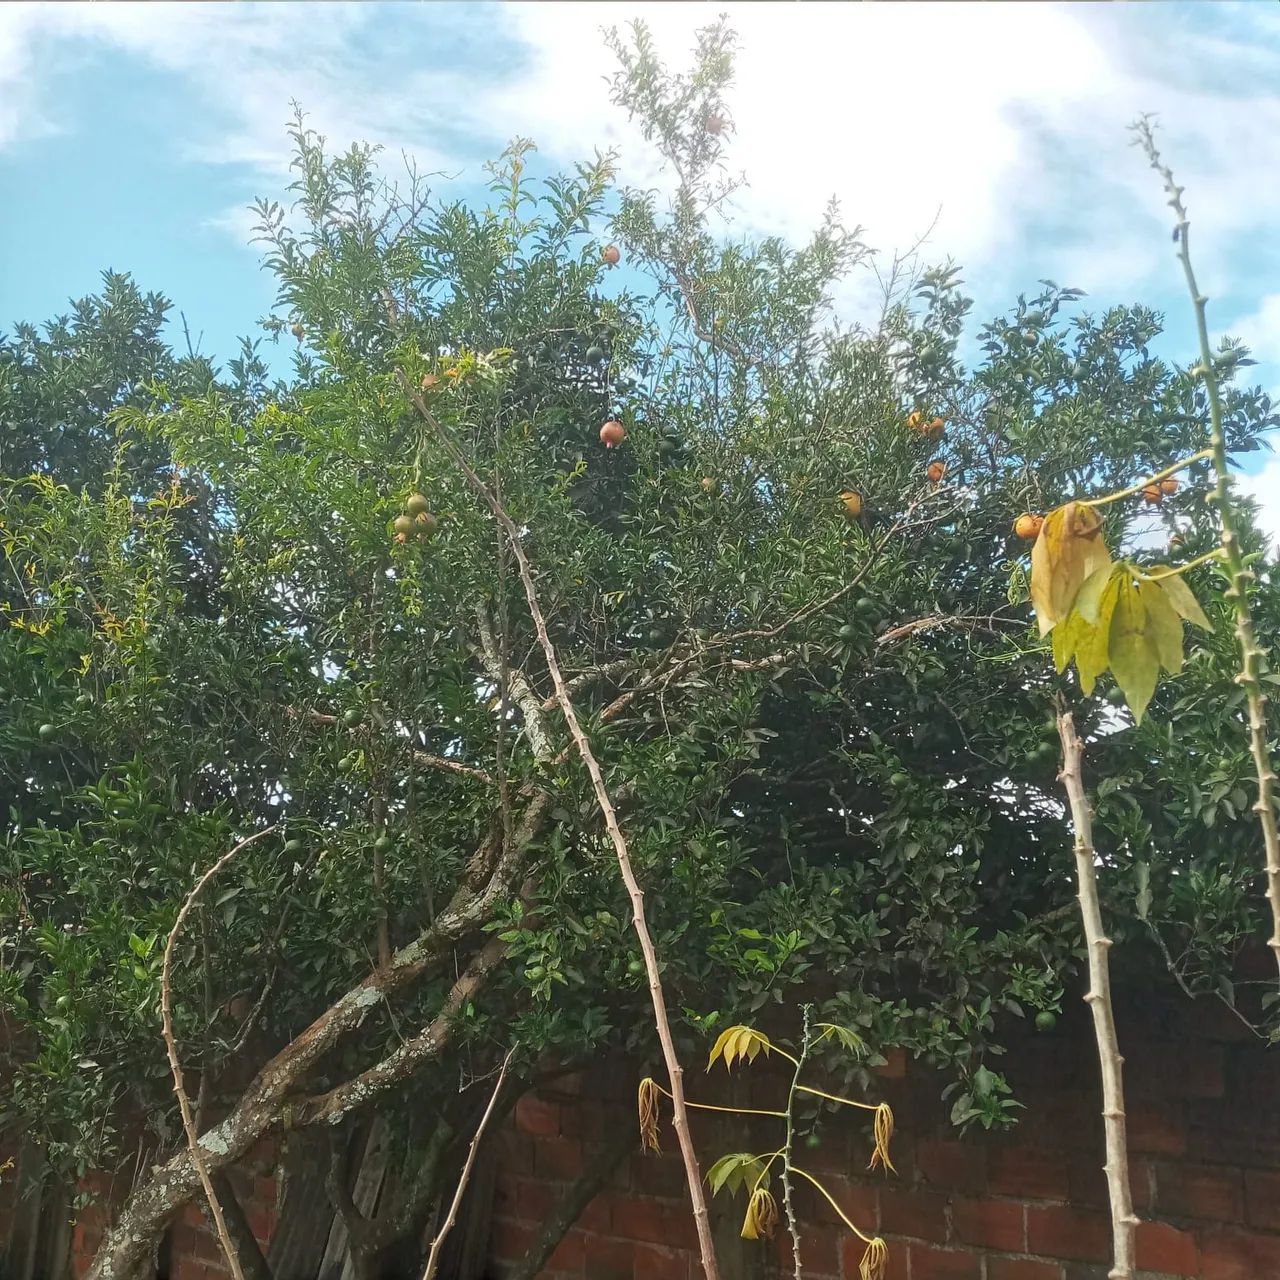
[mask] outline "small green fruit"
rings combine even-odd
[[[342,722],[345,727],[352,728],[357,727],[362,721],[362,714],[357,708],[350,708],[343,713]]]
[[[544,966],[540,965],[535,965],[525,970],[525,976],[531,981],[538,982],[546,977],[546,970]]]
[[[1045,1032],[1053,1030],[1057,1024],[1057,1016],[1051,1011],[1047,1010],[1043,1010],[1036,1015],[1035,1022],[1035,1026],[1038,1031]]]
[[[839,628],[837,635],[842,640],[849,641],[858,637],[859,629],[851,624],[845,624]]]
[[[284,853],[295,854],[301,852],[304,846],[301,839],[293,838],[285,842],[283,849]]]
[[[430,512],[422,512],[415,515],[412,523],[414,532],[420,537],[428,537],[435,533],[438,527],[438,518]]]
[[[589,364],[596,365],[602,363],[605,359],[605,352],[603,348],[597,345],[593,345],[586,350],[585,358]]]
[[[642,976],[645,972],[645,967],[642,961],[638,959],[632,959],[627,966],[627,972],[633,976]]]
[[[414,523],[413,518],[405,514],[396,517],[393,523],[393,528],[395,533],[406,537],[414,532]]]
[[[901,789],[909,786],[912,782],[911,775],[903,771],[896,771],[889,777],[890,784],[896,788]]]
[[[804,1142],[807,1149],[815,1150],[821,1147],[822,1143],[821,1137],[815,1133],[810,1133],[806,1135]]]
[[[854,603],[853,608],[856,615],[869,622],[873,622],[879,619],[880,615],[879,607],[871,597],[863,596]]]
[[[1113,705],[1120,706],[1125,705],[1126,701],[1123,691],[1117,686],[1112,688],[1107,692],[1106,697],[1107,701]]]
[[[393,838],[385,834],[378,837],[374,843],[375,852],[384,853],[390,852],[395,846],[395,842]]]
[[[894,902],[890,894],[881,892],[883,893],[878,894],[875,900],[875,905],[880,909],[885,909],[891,906]]]
[[[418,492],[410,495],[405,504],[405,511],[411,518],[419,515],[429,513],[430,509],[430,504],[427,498]]]
[[[41,741],[48,742],[53,740],[57,735],[57,730],[56,726],[50,723],[44,723],[39,726],[38,731],[38,736]]]

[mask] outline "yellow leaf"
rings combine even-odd
[[[1146,611],[1147,631],[1161,664],[1168,672],[1175,674],[1181,669],[1183,660],[1182,620],[1169,601],[1162,588],[1161,582],[1145,580],[1139,583],[1138,592]]]
[[[1073,608],[1090,624],[1097,624],[1099,617],[1099,612],[1102,596],[1113,575],[1115,567],[1109,562],[1103,565],[1088,577],[1081,586],[1074,602]]]
[[[1155,688],[1160,664],[1155,646],[1148,631],[1146,610],[1142,600],[1127,572],[1118,577],[1119,588],[1109,634],[1108,649],[1109,663],[1136,722],[1140,723]]]
[[[1098,603],[1096,622],[1077,646],[1075,657],[1082,690],[1087,695],[1092,693],[1097,677],[1107,669],[1109,662],[1109,637],[1121,583],[1127,571],[1121,566],[1116,566],[1110,574]]]
[[[1031,593],[1042,637],[1069,615],[1076,596],[1085,580],[1111,561],[1102,534],[1101,519],[1091,507],[1072,502],[1051,512],[1046,516],[1032,551]]]
[[[1192,624],[1206,631],[1212,630],[1212,625],[1182,576],[1172,575],[1159,580],[1172,607],[1180,616]]]
[[[1060,673],[1064,671],[1082,643],[1086,643],[1090,634],[1094,629],[1077,610],[1073,610],[1066,620],[1054,628],[1053,635],[1053,652],[1056,670]]]
[[[747,1026],[738,1025],[726,1029],[718,1038],[713,1047],[709,1056],[707,1070],[711,1069],[717,1059],[722,1057],[727,1069],[731,1069],[735,1059],[739,1058],[745,1062],[753,1061],[763,1049],[767,1056],[772,1046],[767,1036]]]

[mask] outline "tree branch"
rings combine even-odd
[[[1101,1070],[1107,1179],[1111,1212],[1114,1257],[1108,1280],[1132,1280],[1135,1270],[1137,1217],[1134,1212],[1130,1186],[1122,1071],[1123,1059],[1120,1053],[1110,989],[1109,952],[1113,940],[1106,936],[1098,892],[1092,836],[1092,814],[1082,781],[1083,748],[1075,729],[1073,716],[1059,704],[1058,727],[1063,753],[1062,781],[1068,798],[1074,831],[1078,895],[1086,943],[1090,988],[1084,998],[1091,1011]]]
[[[517,1047],[513,1044],[505,1056],[489,1101],[473,1136],[444,1222],[432,1240],[422,1280],[434,1280],[438,1266],[440,1249],[455,1223],[458,1210],[472,1171],[476,1155],[503,1087],[511,1060]]]
[[[234,1280],[245,1280],[236,1248],[230,1237],[224,1213],[200,1148],[199,1136],[189,1097],[185,1089],[182,1069],[173,1028],[171,972],[174,947],[186,918],[206,885],[246,847],[276,830],[276,824],[241,840],[215,862],[200,878],[187,896],[174,922],[163,953],[161,992],[162,1032],[173,1078],[176,1095],[192,1161],[209,1206],[218,1238]]]
[[[632,904],[633,924],[647,969],[656,1028],[669,1076],[673,1106],[673,1122],[680,1145],[706,1280],[720,1280],[698,1161],[692,1142],[684,1099],[682,1072],[667,1013],[658,961],[645,917],[643,892],[635,876],[627,844],[599,764],[578,719],[574,703],[564,681],[537,594],[532,569],[522,543],[520,531],[436,417],[431,412],[419,390],[409,382],[402,369],[397,369],[398,380],[426,424],[430,427],[474,491],[490,509],[507,536],[525,592],[527,604],[562,713],[579,754],[589,774],[598,805],[615,851],[620,873]]]

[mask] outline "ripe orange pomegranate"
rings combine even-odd
[[[1031,541],[1037,538],[1044,520],[1041,516],[1029,513],[1023,513],[1017,519],[1014,524],[1015,535],[1022,540]]]
[[[608,244],[602,251],[602,260],[606,265],[613,266],[618,264],[621,256],[620,251],[616,245]]]
[[[864,507],[863,497],[855,490],[845,490],[840,495],[847,517],[851,519],[858,519],[862,514]]]
[[[1160,485],[1152,483],[1144,487],[1142,491],[1142,495],[1147,504],[1154,505],[1158,505],[1162,503],[1163,499],[1163,493]]]
[[[1168,495],[1174,494],[1179,489],[1179,480],[1175,477],[1167,477],[1160,482],[1160,488],[1163,494]]]
[[[622,444],[626,437],[626,432],[621,423],[615,420],[609,420],[604,423],[600,429],[600,439],[606,448],[612,449]]]
[[[301,322],[296,322],[291,326],[291,331],[296,340],[301,342],[305,335],[305,330]]]
[[[945,462],[941,460],[935,459],[928,464],[927,471],[928,478],[932,483],[937,484],[941,482],[946,473],[947,467]]]
[[[934,417],[926,429],[926,433],[931,439],[936,440],[942,437],[945,427],[945,419],[941,417]]]

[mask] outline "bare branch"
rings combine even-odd
[[[434,1280],[438,1265],[440,1249],[454,1225],[459,1207],[473,1168],[476,1155],[504,1084],[508,1068],[517,1046],[512,1045],[503,1061],[491,1096],[473,1137],[459,1177],[456,1189],[444,1222],[432,1240],[422,1280]]]
[[[543,701],[532,688],[523,672],[507,665],[505,669],[506,683],[523,716],[525,729],[535,755],[543,760],[551,754],[551,743],[542,712]],[[504,673],[504,665],[500,649],[487,616],[481,608],[476,613],[478,632],[481,640],[480,656],[486,672],[495,683],[501,683]]]
[[[520,530],[430,409],[418,389],[409,380],[401,369],[397,369],[398,380],[423,420],[430,427],[478,497],[488,506],[508,537],[525,592],[527,604],[562,713],[579,754],[589,774],[597,802],[612,843],[623,881],[631,901],[634,927],[647,970],[655,1024],[668,1073],[673,1105],[673,1122],[680,1145],[706,1280],[720,1280],[697,1156],[693,1146],[684,1099],[682,1068],[675,1047],[663,992],[657,955],[649,932],[644,907],[644,894],[634,874],[628,847],[598,761],[578,719],[573,700],[567,688],[537,595],[532,568],[523,546]]]
[[[206,885],[245,848],[278,829],[276,824],[241,840],[215,862],[200,878],[187,896],[174,922],[163,953],[161,994],[162,1029],[183,1125],[192,1159],[211,1211],[216,1232],[234,1280],[245,1280],[238,1254],[229,1234],[225,1215],[200,1149],[199,1136],[189,1097],[185,1089],[182,1069],[173,1028],[171,973],[174,948],[184,922]]]

